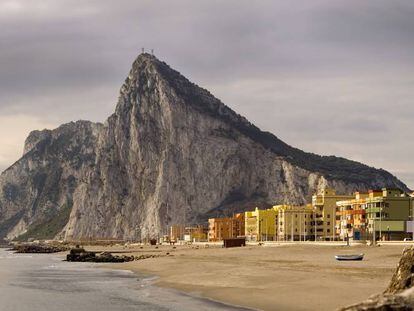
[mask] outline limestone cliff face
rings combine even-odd
[[[293,148],[269,133],[263,132],[215,98],[207,91],[198,87],[155,57],[147,54],[141,54],[134,63],[121,91],[115,113],[102,125],[83,122],[72,123],[52,131],[33,132],[26,141],[24,157],[3,173],[0,178],[0,234],[15,237],[27,231],[25,237],[44,229],[44,221],[56,231],[50,234],[68,239],[89,238],[119,238],[132,239],[160,234],[171,223],[194,223],[216,215],[230,214],[256,205],[265,206],[277,203],[305,203],[315,191],[326,186],[334,186],[339,192],[346,193],[358,189],[376,188],[384,186],[398,187],[407,190],[405,185],[389,173],[371,168],[359,163],[335,157],[322,157]],[[43,174],[42,191],[33,181],[36,174]],[[65,139],[58,139],[63,127],[68,130]],[[55,153],[44,147],[53,142]],[[56,218],[61,219],[58,225],[50,222]],[[59,213],[62,209],[66,212],[63,218]]]
[[[26,140],[23,157],[1,174],[0,179],[0,239],[4,237],[12,239],[24,233],[29,229],[28,236],[52,237],[62,230],[68,219],[72,206],[72,196],[74,191],[83,181],[85,174],[94,167],[95,156],[95,141],[102,125],[84,121],[66,124],[52,131],[46,130],[32,132]]]

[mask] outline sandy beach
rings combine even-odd
[[[177,289],[196,296],[207,298],[231,304],[263,310],[332,310],[362,301],[371,295],[383,291],[388,284],[405,246],[401,245],[388,245],[379,247],[357,246],[347,247],[343,246],[327,245],[286,244],[274,246],[254,246],[226,249],[220,247],[186,246],[178,246],[174,248],[166,246],[135,248],[126,250],[113,248],[111,250],[124,251],[134,255],[147,254],[161,255],[160,257],[119,264],[112,264],[106,267],[129,270],[159,276],[155,284],[159,286]],[[339,262],[333,259],[335,254],[349,254],[352,253],[365,253],[364,261],[350,262]]]

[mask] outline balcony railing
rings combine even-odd
[[[381,210],[381,208],[377,207],[373,208],[368,208],[366,209],[366,213],[379,213]]]

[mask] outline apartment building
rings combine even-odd
[[[366,211],[363,207],[369,194],[365,193],[356,192],[354,198],[349,200],[338,201],[336,204],[336,227],[335,225],[336,233],[340,239],[350,238],[355,240],[366,239],[367,233]]]
[[[316,223],[315,225],[316,229],[316,240],[333,240],[338,238],[335,227],[336,225],[336,203],[339,201],[350,200],[354,197],[350,195],[337,195],[335,190],[327,188],[322,190],[318,193],[312,196],[312,206],[315,211]]]
[[[188,242],[202,242],[207,241],[208,233],[208,229],[205,225],[199,224],[198,225],[190,226],[185,227],[184,232],[184,240]]]
[[[365,199],[365,203],[362,205],[366,212],[367,224],[369,238],[375,240],[399,240],[410,236],[407,232],[407,221],[412,220],[413,203],[413,199],[398,189],[390,189],[384,188],[380,191],[369,191],[369,196]]]
[[[277,212],[274,208],[259,210],[256,206],[255,211],[245,212],[245,234],[247,239],[251,241],[273,241],[277,239],[276,224]]]
[[[371,190],[366,193],[355,192],[355,199],[341,201],[337,202],[337,213],[336,211],[337,220],[336,224],[337,232],[342,239],[349,238],[356,240],[364,239],[377,240],[400,240],[411,235],[407,227],[407,221],[412,220],[413,210],[413,198],[397,189],[384,189],[378,190]]]
[[[261,210],[257,208],[253,211],[247,212],[245,214],[245,234],[247,239],[251,241],[299,241],[314,240],[316,229],[314,219],[315,211],[310,204],[306,206],[276,205],[269,209],[265,209]]]
[[[310,204],[305,206],[277,205],[272,208],[277,211],[276,215],[277,233],[277,241],[299,241],[314,240],[315,236],[315,225],[314,218],[315,212]]]
[[[209,226],[208,236],[208,240],[212,242],[219,241],[229,238],[233,238],[245,235],[245,213],[240,213],[233,216],[234,217],[216,218],[212,218],[208,220]]]
[[[185,226],[181,224],[176,224],[171,226],[170,225],[169,240],[175,242],[180,240],[184,240],[185,228]]]

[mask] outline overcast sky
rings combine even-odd
[[[225,103],[263,129],[271,132],[291,145],[320,154],[342,156],[391,171],[414,189],[414,141],[413,136],[414,102],[414,1],[360,0],[247,1],[193,1],[63,1],[53,0],[31,1],[0,1],[0,172],[20,157],[25,137],[34,129],[53,128],[65,122],[81,119],[103,121],[114,111],[119,89],[141,47],[155,50],[155,55],[196,83],[208,89]]]

